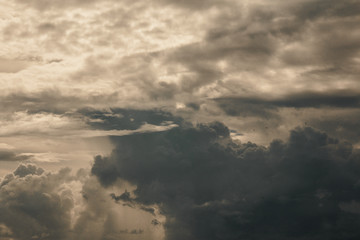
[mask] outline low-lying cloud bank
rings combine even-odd
[[[68,167],[53,174],[33,165],[21,165],[12,173],[0,180],[0,239],[49,239],[53,240],[72,239],[164,239],[168,240],[255,239],[355,239],[360,235],[358,227],[360,223],[360,152],[350,144],[331,137],[312,128],[295,128],[286,141],[275,140],[267,147],[249,143],[241,143],[231,139],[229,129],[220,122],[208,124],[184,124],[166,131],[110,137],[116,147],[110,156],[96,156],[90,173],[82,169],[73,175]]]
[[[332,138],[311,128],[298,128],[291,131],[286,143],[275,139],[268,148],[250,143],[243,144],[232,141],[227,127],[220,123],[213,123],[208,125],[200,124],[194,127],[180,127],[164,132],[142,134],[111,138],[117,145],[110,157],[97,156],[91,172],[97,176],[102,185],[106,187],[118,184],[118,178],[127,181],[138,187],[130,194],[126,192],[120,196],[112,195],[115,200],[140,204],[144,206],[156,204],[166,218],[164,224],[167,240],[194,239],[315,239],[356,239],[360,233],[357,226],[360,222],[360,153],[353,149],[351,144]]]

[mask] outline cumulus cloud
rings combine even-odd
[[[96,178],[90,176],[87,170],[81,169],[74,175],[68,167],[55,172],[48,172],[41,168],[34,165],[25,165],[21,164],[14,172],[5,176],[0,182],[0,238],[25,240],[32,239],[57,239],[61,240],[76,239],[91,239],[95,240],[110,239],[160,239],[162,234],[162,229],[153,227],[151,222],[155,214],[134,209],[121,208],[109,198],[109,191],[102,188]],[[127,215],[134,215],[125,221],[122,218]],[[140,216],[145,222],[136,221]]]
[[[240,144],[231,140],[228,128],[219,122],[207,125],[201,124],[194,127],[179,127],[166,132],[134,135],[130,136],[113,138],[116,147],[111,155],[107,157],[96,156],[92,172],[106,188],[116,184],[116,179],[122,179],[136,185],[131,201],[146,206],[155,204],[166,217],[164,224],[167,239],[237,239],[241,238],[264,239],[321,239],[330,238],[335,235],[341,238],[354,239],[359,233],[356,226],[360,218],[356,211],[360,195],[359,187],[360,155],[349,143],[343,142],[310,128],[298,128],[291,131],[287,141],[274,140],[268,148],[251,143]],[[129,202],[129,191],[119,196],[111,195],[116,201]]]
[[[61,239],[66,238],[70,225],[70,212],[73,205],[71,190],[63,185],[69,180],[69,171],[65,169],[56,174],[43,174],[44,170],[33,165],[20,165],[13,174],[7,175],[3,180],[1,184],[0,211],[1,213],[0,222],[6,225],[12,232],[12,236],[16,239]]]

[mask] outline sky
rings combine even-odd
[[[360,205],[360,2],[356,0],[141,0],[7,0],[0,3],[0,240],[153,240],[221,240],[254,239],[285,240],[359,239]]]

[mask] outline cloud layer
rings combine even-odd
[[[124,203],[132,201],[145,206],[154,204],[158,205],[162,214],[166,216],[165,227],[167,239],[238,239],[242,238],[261,239],[355,239],[359,234],[357,226],[359,219],[357,206],[360,196],[359,180],[360,156],[358,152],[353,150],[351,144],[339,141],[311,128],[294,129],[286,143],[276,139],[267,148],[250,143],[238,144],[230,139],[228,128],[219,122],[208,125],[201,124],[195,127],[176,128],[165,132],[144,134],[113,138],[116,148],[109,157],[96,156],[92,171],[106,188],[116,183],[117,178],[127,181],[137,186],[131,199],[128,193],[113,198]]]
[[[104,0],[91,1],[69,0],[65,1],[17,0],[2,5],[2,11],[7,18],[1,23],[3,53],[0,57],[2,77],[0,81],[3,87],[1,102],[7,103],[0,106],[2,112],[1,121],[7,116],[19,111],[35,114],[39,112],[50,112],[58,115],[88,107],[103,110],[110,107],[128,109],[161,109],[181,116],[192,122],[206,122],[220,120],[243,134],[242,140],[250,140],[263,144],[270,143],[269,135],[280,133],[277,137],[284,137],[287,131],[304,122],[309,124],[323,118],[332,117],[320,110],[327,108],[333,111],[343,107],[358,109],[359,86],[357,65],[359,60],[358,3],[352,0],[341,1],[303,0],[289,2],[280,0],[276,1],[184,1],[158,0],[137,2]],[[270,124],[269,129],[277,129],[271,132],[265,129],[254,133],[252,129],[261,127],[264,123],[264,114]],[[298,107],[310,112],[313,107],[319,109],[304,117]],[[338,128],[347,128],[347,124],[340,122]],[[213,99],[222,99],[219,105],[213,103]],[[253,110],[240,110],[250,105]],[[357,143],[353,137],[347,140]],[[274,104],[279,111],[273,112]],[[344,120],[349,113],[343,113]]]
[[[151,110],[155,108],[170,112],[193,122],[207,122],[220,120],[243,135],[241,140],[249,140],[262,144],[269,144],[272,135],[283,139],[289,130],[305,122],[313,127],[324,126],[322,130],[328,130],[327,122],[339,122],[331,134],[344,138],[344,132],[351,132],[348,124],[332,117],[341,114],[345,120],[351,111],[359,112],[358,97],[360,90],[358,82],[359,43],[360,37],[357,26],[359,21],[358,2],[352,0],[340,1],[307,0],[291,1],[186,1],[158,0],[137,2],[105,0],[90,1],[70,0],[66,1],[16,0],[2,5],[2,12],[6,17],[0,27],[2,32],[1,77],[2,92],[0,121],[17,112],[25,112],[30,115],[45,112],[62,116],[67,113],[90,107],[101,111],[110,108]],[[346,139],[356,144],[360,141],[352,136]],[[340,112],[340,108],[353,108],[346,112]],[[328,114],[329,110],[337,114]],[[268,128],[261,128],[266,124]]]

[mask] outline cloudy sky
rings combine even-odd
[[[359,239],[360,205],[360,0],[163,0],[7,0],[0,3],[0,240],[27,240],[31,239],[64,240],[207,240],[268,239],[285,240]]]

